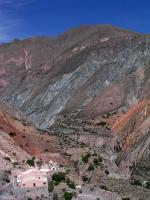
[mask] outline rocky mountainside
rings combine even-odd
[[[150,36],[146,35],[140,34],[108,25],[98,25],[96,26],[82,26],[78,28],[70,30],[56,38],[44,37],[40,37],[23,40],[16,40],[11,43],[0,45],[0,96],[3,101],[0,102],[0,121],[1,137],[8,141],[8,138],[11,138],[10,142],[22,149],[22,151],[30,156],[36,156],[41,159],[49,159],[55,154],[55,159],[64,163],[68,162],[63,156],[69,152],[70,159],[72,152],[77,152],[72,148],[87,148],[92,149],[94,155],[101,153],[103,160],[103,164],[101,170],[103,175],[110,179],[118,179],[122,178],[126,179],[138,174],[143,175],[143,169],[150,169],[150,92],[149,88],[150,84]],[[84,171],[86,167],[80,166],[78,170]],[[0,149],[4,151],[4,147],[1,143]],[[13,137],[9,136],[15,132]],[[95,173],[99,173],[98,169]]]
[[[63,112],[71,112],[75,110],[83,109],[84,113],[91,114],[99,114],[111,111],[123,106],[132,106],[142,98],[149,98],[147,86],[149,81],[146,70],[149,70],[150,37],[131,32],[107,25],[103,26],[97,26],[83,26],[77,29],[70,30],[57,38],[34,38],[21,41],[15,41],[9,44],[0,46],[0,80],[1,88],[0,90],[1,98],[25,112],[40,128],[47,128],[54,122],[59,114]]]

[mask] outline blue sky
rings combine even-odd
[[[41,35],[56,36],[69,29],[75,27],[85,24],[110,24],[133,30],[139,32],[146,33],[150,33],[150,0],[0,0],[0,42],[5,42],[11,40],[15,38],[26,38]]]

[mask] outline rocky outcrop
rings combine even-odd
[[[57,38],[34,38],[22,41],[16,41],[10,44],[0,45],[0,75],[1,85],[0,94],[3,99],[19,108],[28,115],[37,126],[44,129],[52,125],[61,113],[67,113],[78,109],[85,110],[86,115],[99,114],[112,111],[122,106],[130,107],[139,101],[142,92],[142,98],[148,98],[145,94],[144,84],[148,83],[150,77],[146,78],[145,71],[149,69],[150,48],[150,37],[146,36],[107,25],[99,26],[84,26],[77,29],[70,30]]]
[[[13,162],[21,162],[22,166],[23,165],[27,163],[25,161],[29,158],[33,156],[39,157],[39,159],[41,159],[40,155],[42,154],[46,154],[51,153],[49,154],[53,155],[53,153],[58,153],[58,148],[56,148],[58,142],[59,142],[57,137],[53,136],[49,136],[47,132],[43,132],[46,134],[41,134],[43,133],[42,131],[37,129],[29,120],[27,122],[25,115],[22,114],[22,112],[15,109],[9,105],[1,101],[0,106],[0,154],[3,158],[8,157],[10,161],[13,160]]]
[[[116,141],[119,142],[121,149],[121,154],[120,152],[116,161],[118,166],[122,173],[123,173],[127,176],[129,176],[134,172],[134,168],[139,160],[141,159],[145,152],[149,149],[150,141],[150,101],[143,101],[130,108],[128,112],[118,119],[114,125],[113,128],[114,135],[116,135]]]

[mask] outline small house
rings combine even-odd
[[[48,177],[51,171],[52,170],[45,169],[43,168],[42,170],[34,168],[33,168],[19,174],[18,173],[17,180],[17,185],[22,188],[26,188],[43,187],[48,187]]]

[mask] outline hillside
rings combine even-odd
[[[60,164],[69,165],[68,176],[75,177],[76,181],[86,186],[91,187],[99,187],[106,184],[111,192],[116,192],[122,197],[130,194],[130,196],[137,200],[140,192],[142,194],[141,199],[148,199],[149,195],[149,190],[143,185],[149,181],[150,169],[150,92],[149,88],[150,82],[150,36],[133,32],[108,25],[98,25],[92,26],[88,25],[70,30],[55,38],[49,37],[38,37],[22,40],[15,40],[9,44],[0,44],[0,95],[1,99],[0,106],[0,160],[6,166],[8,162],[13,169],[12,163],[5,159],[3,154],[7,154],[8,157],[14,161],[18,160],[23,167],[27,167],[23,160],[34,157],[45,162],[52,159]],[[132,190],[130,182],[138,179],[141,183],[141,188],[132,185]],[[84,163],[82,160],[85,155],[90,155],[89,163]],[[85,182],[82,179],[83,175],[89,177],[89,182]],[[93,164],[95,159],[101,160],[97,167]],[[118,184],[127,185],[127,191],[126,191]],[[90,164],[95,166],[89,173],[89,168]]]

